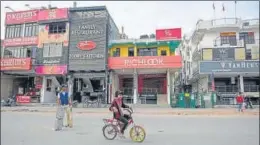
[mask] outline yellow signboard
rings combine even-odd
[[[208,49],[203,49],[203,58],[201,59],[206,60],[212,60],[212,48],[206,48]]]
[[[236,48],[235,51],[235,60],[245,60],[245,49],[243,48]]]

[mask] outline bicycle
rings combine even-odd
[[[108,140],[114,140],[117,136],[118,133],[120,133],[121,128],[123,125],[123,123],[116,119],[112,118],[113,119],[103,119],[103,121],[105,124],[106,125],[102,128],[103,134],[103,136]],[[145,132],[144,128],[138,125],[135,125],[134,120],[132,118],[133,110],[131,108],[127,108],[123,110],[125,110],[129,113],[130,117],[128,121],[128,124],[127,129],[130,124],[132,126],[129,132],[131,140],[135,142],[140,142],[140,143],[144,141],[146,136],[146,132]],[[108,131],[106,135],[106,129],[108,129],[110,128],[112,129]],[[108,137],[108,135],[113,135],[110,137]]]

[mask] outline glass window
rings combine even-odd
[[[66,22],[60,22],[58,23],[53,23],[49,24],[49,33],[52,34],[61,33],[65,33],[66,31]]]
[[[10,26],[6,26],[6,38],[17,38],[21,37],[22,27],[22,25],[8,25]]]
[[[252,59],[251,50],[252,49],[246,49],[246,60],[251,60]]]
[[[139,49],[138,50],[138,56],[157,56],[157,48],[141,48]]]
[[[167,56],[167,54],[166,50],[161,50],[161,56]]]
[[[242,32],[240,33],[239,34],[239,39],[241,40],[245,40],[243,41],[247,44],[255,44],[254,32]]]
[[[132,47],[128,48],[128,56],[134,56],[134,49],[135,48]]]
[[[49,57],[49,44],[43,44],[43,57]]]
[[[120,57],[120,48],[116,48],[116,51],[114,51],[113,56],[114,57]]]
[[[222,36],[220,37],[221,41],[221,45],[226,44],[230,44],[232,46],[236,46],[237,45],[236,36]]]

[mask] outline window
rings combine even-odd
[[[249,44],[255,44],[254,32],[243,32],[239,33],[239,40],[244,40],[244,43]]]
[[[43,57],[58,57],[62,56],[62,43],[51,43],[49,44],[44,44],[43,47]]]
[[[116,48],[116,51],[113,52],[113,57],[120,57],[120,48]]]
[[[167,54],[166,50],[161,50],[161,56],[167,56]]]
[[[157,48],[139,48],[138,51],[138,56],[157,56]]]
[[[236,36],[235,35],[233,36],[222,36],[220,37],[221,41],[221,45],[226,44],[230,44],[232,46],[236,46],[237,45]]]
[[[135,48],[132,47],[128,48],[128,56],[134,56],[134,49]]]
[[[52,34],[61,33],[65,33],[66,31],[66,23],[64,22],[60,22],[62,23],[53,23],[49,24],[49,33]]]
[[[6,31],[5,38],[8,38],[6,39],[11,38],[18,38],[22,36],[22,30],[23,26],[22,28],[23,25],[8,25],[10,26],[6,26]]]
[[[38,24],[36,23],[31,23],[29,24],[25,24],[25,28],[24,35],[26,37],[37,36],[38,34]]]
[[[4,57],[9,58],[23,58],[30,57],[32,56],[31,49],[33,48],[21,47],[15,47],[10,48],[5,48]]]
[[[246,60],[251,60],[252,59],[251,50],[252,49],[246,49]]]

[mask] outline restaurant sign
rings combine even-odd
[[[5,39],[4,42],[4,46],[7,47],[14,46],[18,46],[33,45],[37,45],[38,43],[38,37],[24,37],[22,38]]]
[[[38,20],[38,14],[39,10],[30,10],[28,11],[11,12],[7,12],[6,15],[5,24],[18,24],[32,22],[37,22]]]
[[[141,57],[136,57],[126,58],[114,57],[110,57],[108,61],[109,67],[111,69],[131,68],[181,68],[182,65],[181,60],[181,56],[166,56],[162,57],[158,56],[145,56]]]
[[[259,73],[259,61],[257,60],[246,60],[242,61],[201,61],[199,66],[200,72],[200,74],[211,74],[212,72],[215,73],[235,73]]]
[[[31,58],[4,58],[2,59],[1,60],[1,71],[6,70],[30,70],[31,68]]]

